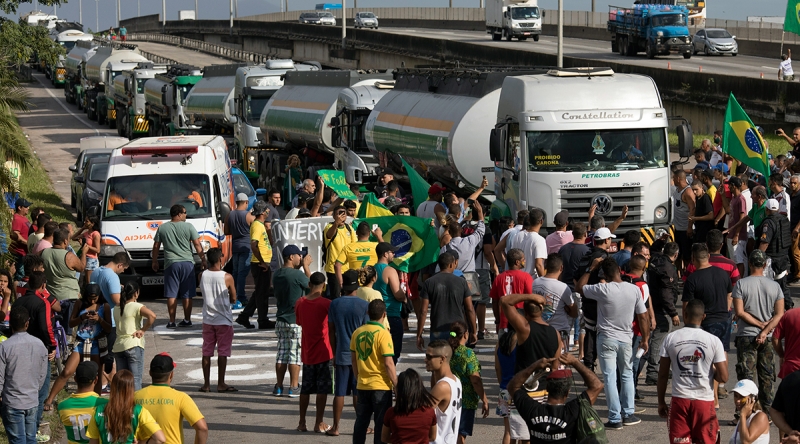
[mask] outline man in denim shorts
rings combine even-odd
[[[197,282],[194,269],[195,263],[192,251],[192,246],[200,258],[202,269],[207,267],[205,255],[199,239],[199,234],[193,225],[186,222],[187,214],[185,207],[181,205],[173,205],[170,209],[171,221],[160,225],[154,237],[154,243],[152,251],[152,269],[157,273],[159,269],[158,256],[162,243],[164,248],[164,295],[167,299],[168,305],[169,322],[166,328],[176,328],[175,322],[178,296],[183,300],[184,318],[177,326],[184,327],[191,327],[192,298],[196,295],[196,288]]]
[[[305,254],[295,245],[288,245],[282,249],[283,267],[277,270],[273,276],[273,282],[274,294],[277,300],[277,309],[275,330],[278,341],[278,351],[276,359],[276,372],[277,382],[274,387],[273,395],[280,397],[283,393],[283,381],[288,368],[290,376],[290,384],[288,396],[294,398],[300,396],[299,377],[301,362],[300,350],[301,338],[301,327],[296,323],[295,304],[300,298],[309,292],[309,283],[311,256]]]

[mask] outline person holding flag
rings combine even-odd
[[[770,177],[770,172],[766,142],[758,130],[731,92],[728,102],[723,132],[723,152],[766,177]]]

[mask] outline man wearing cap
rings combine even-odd
[[[39,339],[27,333],[30,320],[29,310],[15,303],[10,312],[10,325],[13,334],[10,338],[0,344],[0,415],[10,444],[26,444],[35,442],[39,423],[38,411],[42,397],[38,396],[41,388],[47,389],[49,374],[48,351]]]
[[[92,361],[82,361],[77,366],[74,377],[77,387],[77,391],[58,404],[58,411],[61,422],[64,427],[69,444],[88,444],[89,440],[85,435],[85,431],[88,427],[90,420],[98,406],[105,404],[109,401],[94,392],[94,387],[97,381],[99,368],[98,364]]]
[[[296,203],[294,204],[292,209],[288,211],[284,218],[284,219],[289,220],[297,218],[300,211],[307,208],[308,202],[314,201],[314,195],[303,191],[301,191],[295,198]]]
[[[767,259],[766,254],[760,250],[754,250],[749,256],[750,275],[736,283],[732,293],[734,310],[738,320],[738,330],[736,340],[737,360],[736,371],[738,380],[747,379],[754,380],[757,373],[760,388],[759,400],[766,412],[772,404],[773,390],[773,383],[775,379],[775,351],[771,340],[772,332],[777,326],[784,313],[784,296],[779,285],[764,275]]]
[[[547,250],[547,254],[556,253],[565,245],[573,241],[574,239],[572,232],[567,230],[567,227],[569,223],[569,212],[566,210],[562,210],[555,215],[553,221],[556,228],[554,232],[548,235],[545,239]]]
[[[357,404],[355,375],[353,371],[349,344],[354,331],[370,320],[367,313],[368,302],[355,295],[359,287],[359,274],[357,270],[351,269],[343,273],[342,296],[331,302],[328,314],[328,328],[334,361],[335,368],[333,412],[334,422],[330,430],[326,434],[337,437],[339,433],[339,425],[345,401],[345,397],[352,394],[354,408]]]
[[[251,255],[250,260],[250,268],[255,284],[255,289],[253,295],[235,321],[247,328],[254,328],[248,319],[258,310],[258,329],[270,329],[275,328],[275,323],[267,319],[272,271],[270,264],[272,257],[271,234],[271,225],[267,221],[269,213],[266,202],[256,200],[250,213],[254,218],[249,229],[249,239]]]
[[[416,211],[416,216],[423,218],[432,218],[437,229],[439,228],[447,212],[446,208],[442,203],[442,198],[444,190],[446,189],[437,184],[433,184],[428,191],[428,199],[419,205]]]
[[[389,265],[394,259],[394,254],[398,248],[386,242],[380,242],[376,248],[378,260],[374,267],[378,278],[372,288],[380,293],[385,304],[386,317],[389,321],[391,337],[394,344],[394,354],[393,358],[395,362],[398,360],[402,351],[402,342],[404,329],[401,315],[403,304],[405,303],[407,296],[400,284],[400,278],[397,270]]]
[[[669,442],[674,443],[695,443],[712,444],[716,442],[719,426],[715,408],[715,394],[711,382],[724,384],[728,378],[728,361],[721,342],[718,337],[701,329],[700,326],[705,316],[705,306],[701,300],[695,299],[684,304],[683,311],[684,327],[667,335],[659,351],[660,363],[658,382],[658,413],[663,418],[668,418]],[[667,405],[665,397],[671,370],[672,376],[671,403]]]
[[[639,350],[632,350],[633,329],[631,321],[635,318],[642,334],[642,340],[639,346],[642,354],[648,350],[649,329],[649,317],[638,287],[622,280],[619,267],[612,258],[595,258],[591,264],[588,273],[584,274],[576,284],[576,291],[582,294],[586,300],[596,301],[597,311],[597,343],[600,365],[604,377],[605,393],[609,408],[609,418],[605,428],[620,430],[623,426],[635,425],[642,421],[634,415],[634,390],[632,367],[632,355],[637,354]],[[593,285],[587,285],[591,273],[602,269],[603,281]],[[621,387],[617,388],[617,376],[619,372]]]
[[[27,241],[31,224],[27,217],[31,203],[23,198],[18,198],[15,203],[15,211],[12,220],[10,237],[12,242],[9,249],[14,257],[16,270],[15,279],[20,280],[24,277],[24,267],[23,260],[28,251],[27,246]]]
[[[542,358],[516,374],[508,384],[508,391],[513,398],[515,407],[527,425],[530,435],[536,442],[573,443],[577,442],[577,429],[580,422],[580,400],[587,400],[591,405],[595,403],[604,386],[593,372],[586,367],[572,353],[564,353],[558,358]],[[542,403],[530,397],[523,385],[534,372],[547,370],[549,368],[553,370],[546,376],[547,403]],[[571,369],[555,370],[560,365],[574,367],[583,379],[586,389],[576,399],[568,400],[573,381],[573,375]]]
[[[174,376],[174,370],[177,366],[169,354],[163,352],[156,355],[152,360],[150,366],[150,374],[153,384],[140,390],[135,393],[135,402],[148,410],[161,428],[166,438],[166,443],[184,443],[183,426],[183,419],[187,421],[195,431],[195,444],[205,444],[208,439],[208,427],[203,415],[189,395],[170,387]]]
[[[785,215],[780,213],[780,204],[774,199],[769,199],[766,204],[766,215],[761,226],[756,228],[756,236],[757,248],[766,253],[769,259],[767,266],[766,276],[770,277],[777,281],[786,297],[784,301],[786,309],[793,309],[793,304],[788,292],[786,284],[790,266],[788,254],[792,243],[790,221]]]
[[[274,293],[276,297],[277,307],[275,330],[278,341],[278,351],[276,359],[276,371],[277,381],[273,390],[273,396],[283,396],[283,383],[287,368],[290,375],[289,397],[296,397],[300,396],[299,375],[301,362],[300,351],[300,345],[302,334],[301,327],[296,323],[295,308],[296,302],[309,291],[309,278],[311,274],[309,267],[312,261],[311,254],[305,254],[295,245],[291,244],[284,247],[282,251],[283,261],[283,266],[275,272],[273,279]]]
[[[224,223],[224,234],[232,236],[232,259],[231,257],[233,271],[232,275],[235,281],[236,291],[238,302],[234,308],[242,308],[242,306],[247,304],[247,298],[245,294],[245,286],[247,275],[250,270],[250,258],[251,254],[250,239],[250,226],[255,218],[247,209],[249,202],[248,196],[244,193],[238,193],[236,199],[236,209],[230,212]]]
[[[429,307],[431,315],[430,330],[430,341],[449,338],[450,328],[453,322],[462,321],[470,327],[470,343],[477,342],[476,327],[476,319],[472,301],[472,293],[465,279],[456,276],[452,273],[457,269],[459,260],[450,252],[440,253],[437,261],[440,271],[432,277],[427,279],[420,287],[420,296],[422,300],[421,316],[417,324],[417,346],[420,350],[424,350],[423,330]]]
[[[195,264],[191,248],[193,246],[201,261],[201,269],[205,269],[207,265],[204,250],[199,240],[199,234],[193,225],[186,222],[187,213],[185,207],[175,204],[170,209],[170,221],[160,225],[153,239],[154,243],[151,254],[153,272],[159,272],[159,266],[158,258],[162,244],[164,248],[164,295],[167,299],[168,305],[169,322],[166,328],[177,328],[175,323],[177,304],[177,297],[183,300],[184,319],[180,322],[179,327],[191,327],[192,298],[196,295],[196,287]]]

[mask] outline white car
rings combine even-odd
[[[378,17],[374,13],[370,12],[360,12],[355,15],[354,21],[354,27],[358,29],[359,28],[369,28],[378,29],[379,26],[378,21]]]
[[[320,12],[318,13],[319,19],[319,24],[323,25],[334,26],[336,25],[336,19],[334,15],[332,13],[328,12]]]

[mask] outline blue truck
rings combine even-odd
[[[633,57],[639,52],[645,52],[647,57],[651,59],[658,55],[681,54],[686,60],[692,56],[692,49],[691,38],[687,24],[689,11],[685,6],[650,4],[638,4],[631,8],[610,6],[609,11],[609,19],[606,27],[611,34],[612,52],[617,52],[623,56]]]

